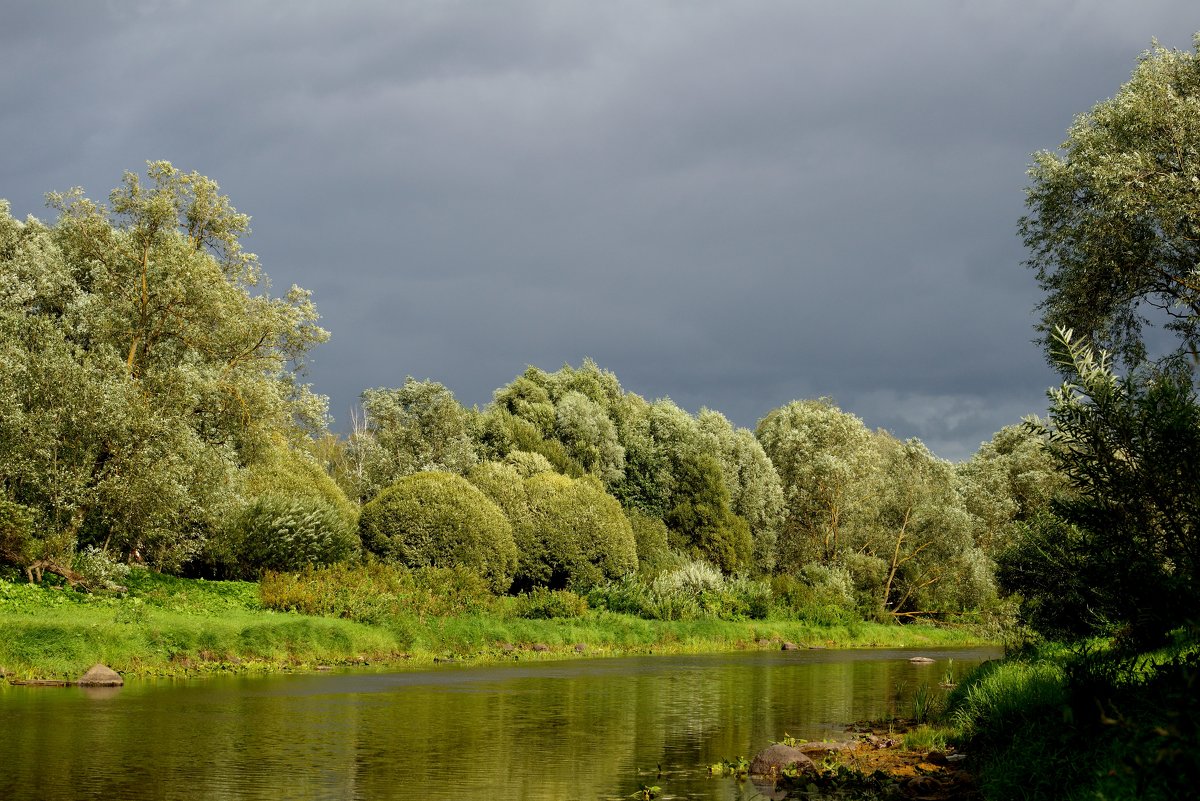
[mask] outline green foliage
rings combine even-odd
[[[1021,597],[1019,616],[1031,628],[1050,638],[1078,639],[1109,628],[1115,611],[1125,601],[1115,597],[1102,597],[1100,589],[1108,579],[1107,570],[1090,557],[1083,532],[1050,513],[1046,512],[1015,527],[1013,542],[997,559],[997,580],[1004,589]]]
[[[1193,353],[1200,342],[1200,287],[1194,274],[1200,259],[1200,189],[1193,161],[1200,144],[1200,56],[1155,45],[1139,61],[1129,81],[1113,96],[1076,118],[1060,150],[1035,153],[1027,196],[1028,214],[1020,221],[1020,231],[1030,252],[1029,262],[1046,294],[1041,327],[1053,362],[1053,333],[1057,327],[1073,327],[1086,344],[1110,349],[1133,366],[1148,352],[1141,333],[1146,324],[1160,324],[1178,336],[1180,352]]]
[[[845,568],[811,564],[803,567],[797,574],[778,574],[771,579],[771,591],[774,614],[782,618],[804,620],[824,625],[835,625],[848,623],[857,620],[855,593],[851,577]]]
[[[905,750],[921,752],[944,751],[948,745],[945,730],[925,724],[921,724],[903,734],[903,742]],[[915,720],[917,715],[912,715]]]
[[[674,533],[674,548],[697,559],[704,559],[730,573],[749,568],[753,545],[748,524],[731,511],[729,493],[723,481],[719,462],[711,456],[699,456],[694,458],[678,460],[675,470],[674,504],[663,520]]]
[[[295,286],[278,299],[265,292],[266,280],[253,256],[241,250],[239,238],[248,231],[248,217],[236,212],[210,179],[180,172],[166,162],[152,162],[145,181],[130,172],[110,197],[111,209],[90,201],[78,190],[48,196],[59,218],[51,228],[35,220],[17,222],[0,202],[0,399],[0,478],[13,500],[42,514],[47,537],[61,537],[58,558],[67,558],[79,545],[106,542],[124,554],[136,552],[155,565],[174,570],[194,557],[236,501],[238,467],[279,432],[295,438],[324,424],[324,403],[295,378],[306,351],[326,338],[308,294]]]
[[[670,549],[668,543],[668,530],[666,524],[659,518],[648,515],[635,509],[627,509],[626,512],[636,544],[639,570],[644,575],[653,576],[664,571],[680,566],[681,558]]]
[[[337,509],[331,505],[318,500],[289,498],[284,496],[267,495],[261,497],[245,509],[233,527],[232,542],[235,558],[231,570],[241,578],[253,578],[263,570],[285,571],[330,564],[350,559],[358,553],[359,543],[357,535]]]
[[[1006,583],[1040,609],[1039,621],[1062,620],[1049,612],[1048,605],[1065,601],[1090,612],[1076,624],[1097,632],[1124,625],[1132,642],[1160,643],[1168,631],[1194,619],[1200,591],[1200,485],[1200,407],[1188,373],[1164,368],[1148,369],[1118,379],[1104,353],[1098,355],[1075,339],[1068,329],[1056,333],[1062,366],[1074,376],[1051,394],[1049,420],[1041,431],[1073,492],[1054,505],[1057,516],[1075,528],[1042,524],[1025,530],[1027,537],[1004,558]],[[1062,574],[1066,594],[1054,588],[1054,572]],[[1051,536],[1055,530],[1070,535],[1055,542]]]
[[[129,565],[114,559],[110,554],[95,546],[89,546],[75,554],[71,567],[81,577],[83,585],[89,588],[123,591],[127,588],[123,585],[130,573]]]
[[[985,664],[968,675],[949,696],[949,718],[957,728],[960,748],[979,755],[981,787],[990,799],[1171,799],[1191,796],[1200,769],[1195,750],[1200,741],[1196,679],[1200,662],[1194,644],[1164,652],[1129,658],[1113,651],[1045,649]]]
[[[589,477],[574,479],[551,473],[542,473],[527,479],[525,485],[528,496],[532,541],[539,549],[537,562],[530,561],[531,571],[525,578],[536,585],[584,590],[609,578],[614,578],[637,569],[637,554],[632,529],[618,502],[606,493],[599,482]]]
[[[361,393],[365,421],[350,439],[351,459],[361,465],[358,496],[363,502],[370,499],[402,477],[418,472],[441,472],[464,473],[478,460],[471,414],[458,403],[449,389],[435,381],[420,381],[407,377],[402,387],[369,389]]]
[[[496,593],[506,590],[512,582],[517,562],[517,549],[513,539],[512,527],[496,504],[462,477],[448,473],[427,472],[404,477],[363,507],[359,522],[359,530],[364,548],[381,558],[411,567],[467,567],[479,571]]]
[[[780,476],[753,432],[743,428],[734,428],[720,412],[702,408],[696,418],[700,440],[715,457],[720,465],[724,483],[730,494],[730,510],[748,524],[753,541],[752,567],[758,572],[769,573],[775,569],[778,532],[783,520],[784,496]]]
[[[703,562],[695,561],[651,579],[631,574],[592,588],[588,595],[588,602],[592,607],[656,620],[687,620],[707,618],[728,620],[765,619],[770,613],[772,599],[770,585],[740,576],[728,578],[715,568]]]
[[[493,609],[495,599],[488,584],[477,572],[466,568],[423,567],[411,570],[402,566],[372,561],[361,565],[338,564],[291,573],[266,572],[258,586],[264,608],[314,615],[345,618],[365,623],[384,624],[406,616],[435,617],[483,613]]]
[[[586,589],[594,584],[637,568],[637,554],[632,529],[618,502],[606,493],[598,481],[590,477],[572,479],[553,472],[540,472],[524,479],[514,466],[493,462],[479,465],[469,473],[470,480],[498,505],[512,524],[518,555],[518,564],[513,587],[519,591],[538,587]]]
[[[33,514],[28,508],[0,497],[0,562],[8,562],[20,565],[30,563],[33,558],[31,552],[33,533]]]
[[[483,452],[491,458],[503,458],[515,451],[536,454],[547,460],[557,472],[577,478],[585,473],[583,468],[571,458],[564,446],[556,440],[547,438],[540,433],[537,425],[500,407],[492,407],[482,416],[480,438]]]
[[[756,435],[780,476],[785,496],[785,513],[779,541],[779,569],[792,572],[811,562],[837,563],[845,546],[844,526],[851,514],[865,503],[874,490],[867,480],[877,460],[870,433],[858,417],[841,411],[827,399],[792,402],[770,412],[758,425]]]
[[[308,501],[335,510],[345,527],[352,528],[357,524],[358,507],[312,456],[299,447],[291,446],[280,438],[276,438],[268,447],[261,449],[246,470],[245,493],[252,498],[270,495],[278,497]]]
[[[1029,425],[1013,425],[1001,429],[967,461],[958,465],[959,491],[963,499],[963,506],[970,516],[975,543],[987,555],[993,557],[1004,550],[1014,540],[1016,527],[1049,510],[1051,499],[1066,489],[1064,478],[1057,470],[1044,440],[1035,430],[1039,422],[1034,418]]]
[[[544,587],[536,587],[528,592],[517,596],[515,606],[515,616],[527,619],[553,619],[581,617],[587,613],[588,603],[586,599],[568,590],[550,590]]]

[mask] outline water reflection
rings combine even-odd
[[[454,666],[432,671],[327,674],[265,678],[220,678],[174,683],[133,682],[113,696],[97,698],[94,690],[9,687],[0,693],[0,717],[8,751],[0,762],[0,798],[257,799],[589,799],[626,796],[643,784],[656,784],[675,797],[729,800],[755,794],[753,786],[706,778],[703,767],[720,759],[749,754],[786,733],[811,740],[839,733],[847,722],[905,712],[905,696],[922,683],[935,685],[948,657],[964,668],[994,654],[987,649],[937,651],[935,668],[910,665],[907,651],[807,651],[616,659],[478,668]]]

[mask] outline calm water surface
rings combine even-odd
[[[999,654],[993,649],[918,650],[824,650],[604,659],[483,667],[450,666],[423,671],[214,678],[177,682],[134,682],[118,690],[6,687],[0,691],[0,799],[493,799],[613,799],[627,797],[643,784],[658,784],[669,797],[726,801],[753,797],[754,786],[707,777],[706,766],[725,758],[751,754],[785,734],[810,739],[841,735],[847,722],[906,713],[908,696],[921,684],[935,686],[952,658],[957,671]],[[932,667],[909,664],[915,653],[938,659]]]

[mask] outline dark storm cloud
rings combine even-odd
[[[1200,21],[1188,2],[925,3],[501,2],[348,3],[110,2],[8,4],[0,30],[0,141],[6,146],[0,188],[18,213],[41,213],[40,193],[82,183],[97,198],[147,159],[164,158],[216,178],[256,228],[250,242],[279,289],[294,282],[312,289],[334,339],[315,353],[310,376],[341,423],[363,387],[399,384],[407,374],[441,380],[467,402],[480,404],[530,362],[549,370],[591,356],[639,394],[719,409],[743,426],[792,398],[829,395],[874,426],[921,438],[946,457],[963,458],[1001,426],[1044,409],[1044,390],[1054,379],[1030,340],[1038,295],[1014,231],[1030,152],[1059,143],[1074,115],[1116,91],[1152,38],[1185,49]]]

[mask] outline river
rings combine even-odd
[[[167,800],[277,799],[478,799],[552,801],[626,798],[644,784],[661,786],[663,797],[724,801],[753,797],[754,785],[707,777],[706,765],[727,758],[750,755],[787,734],[808,740],[842,736],[847,722],[908,714],[908,699],[921,684],[936,688],[952,658],[956,673],[999,653],[994,649],[772,651],[515,663],[495,666],[448,665],[429,670],[220,677],[175,681],[133,681],[119,689],[4,687],[0,692],[0,798],[57,801],[87,799]],[[920,654],[936,658],[934,665],[913,665],[908,658]]]

